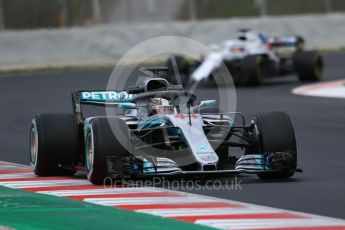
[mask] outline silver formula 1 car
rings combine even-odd
[[[143,76],[139,78],[135,87],[130,87],[125,91],[72,91],[73,114],[37,114],[32,121],[30,133],[30,157],[34,172],[39,176],[73,175],[79,167],[85,167],[88,179],[95,184],[102,184],[106,177],[119,178],[150,176],[187,175],[197,176],[212,174],[227,174],[248,173],[257,174],[261,179],[274,178],[290,178],[297,170],[297,152],[294,128],[288,115],[283,112],[258,113],[250,123],[246,124],[243,114],[236,112],[220,112],[215,100],[200,101],[196,105],[196,96],[185,91],[181,85],[172,85],[164,78]],[[108,111],[114,111],[114,115],[84,117],[82,109],[85,105],[106,106]],[[243,151],[241,156],[235,156],[234,151],[235,147]],[[155,71],[160,68],[150,68]]]
[[[191,81],[212,81],[217,77],[217,71],[223,63],[229,70],[236,85],[260,85],[264,78],[281,76],[296,73],[301,81],[318,81],[322,79],[323,65],[323,58],[317,50],[304,51],[304,39],[299,36],[270,36],[245,29],[239,31],[239,35],[236,39],[224,41],[222,44],[211,46],[212,51],[204,57],[196,61],[189,60],[182,56],[177,55],[170,57],[167,61],[167,66],[172,69],[178,69],[181,74],[181,80],[186,85]],[[174,72],[168,75],[168,81],[174,81]],[[279,52],[283,49],[293,49],[288,52]]]

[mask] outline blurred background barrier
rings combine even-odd
[[[147,22],[155,21],[198,20],[219,18],[242,17],[249,17],[283,15],[314,14],[325,14],[335,12],[345,12],[345,0],[297,0],[281,1],[273,0],[24,0],[0,0],[0,26],[7,29],[22,29],[45,28],[69,26],[81,26],[101,23],[105,24]]]
[[[300,35],[306,38],[308,47],[337,48],[345,46],[345,13],[345,0],[291,0],[287,1],[265,0],[119,0],[0,0],[0,67],[18,65],[50,65],[77,62],[97,62],[110,61],[122,55],[136,44],[153,37],[167,35],[175,35],[188,37],[209,45],[233,38],[239,28],[251,28],[271,34],[286,35]]]

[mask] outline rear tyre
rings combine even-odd
[[[247,56],[242,60],[241,69],[241,74],[235,74],[234,79],[236,85],[249,86],[255,86],[260,85],[262,84],[264,69],[264,57],[261,55],[249,55],[251,56]]]
[[[293,176],[295,170],[297,165],[297,149],[294,129],[290,118],[287,113],[281,112],[269,112],[267,113],[261,113],[255,116],[254,120],[255,122],[256,128],[259,134],[259,143],[257,147],[257,152],[262,154],[272,152],[291,152],[293,156],[289,161],[278,162],[280,163],[279,167],[283,170],[279,172],[267,172],[258,174],[259,178],[264,179],[285,179]]]
[[[323,67],[323,59],[321,55],[318,51],[297,51],[293,56],[293,61],[294,67],[296,71],[300,81],[319,81],[322,79]]]
[[[93,118],[86,130],[85,140],[86,168],[87,172],[87,176],[90,182],[97,185],[105,184],[105,179],[108,175],[107,157],[112,156],[117,156],[122,157],[128,155],[129,141],[129,132],[128,127],[125,122],[119,118],[113,117],[109,118],[103,117]],[[109,124],[110,123],[114,125],[114,130],[118,130],[118,134],[115,136]]]
[[[75,171],[75,163],[79,150],[79,130],[75,119],[72,114],[40,114],[35,116],[32,122],[30,132],[30,160],[33,167],[33,171],[36,175],[43,176],[74,175]]]

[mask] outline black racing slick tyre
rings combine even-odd
[[[261,85],[263,80],[264,66],[264,57],[261,55],[250,55],[242,59],[242,63],[241,72],[234,80],[236,85],[245,86],[254,86]]]
[[[90,182],[97,185],[105,184],[108,174],[107,157],[122,157],[128,155],[129,143],[129,131],[128,127],[125,122],[119,118],[113,117],[108,118],[106,117],[99,117],[93,119],[86,128],[85,139],[86,168],[87,172],[87,176]],[[112,130],[112,128],[117,131],[115,136]],[[110,123],[113,125],[111,129]]]
[[[266,113],[261,113],[256,115],[254,119],[255,124],[257,131],[259,134],[259,143],[257,147],[258,152],[262,154],[266,153],[275,152],[288,152],[292,154],[292,157],[288,161],[284,161],[280,162],[277,168],[281,168],[283,171],[271,172],[259,173],[258,176],[262,179],[285,179],[293,176],[295,170],[297,165],[297,148],[295,134],[293,126],[290,118],[287,113],[281,112],[270,112]]]
[[[36,175],[43,176],[74,175],[75,171],[75,164],[77,156],[80,150],[79,131],[74,115],[70,114],[37,114],[32,121],[30,132],[30,160],[33,167],[33,171]]]
[[[319,81],[322,79],[323,69],[324,64],[323,63],[323,59],[321,55],[318,51],[297,51],[293,56],[293,61],[294,67],[300,81]]]

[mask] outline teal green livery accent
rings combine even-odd
[[[137,109],[136,104],[128,102],[123,102],[125,103],[120,103],[118,104],[118,108],[127,109]]]

